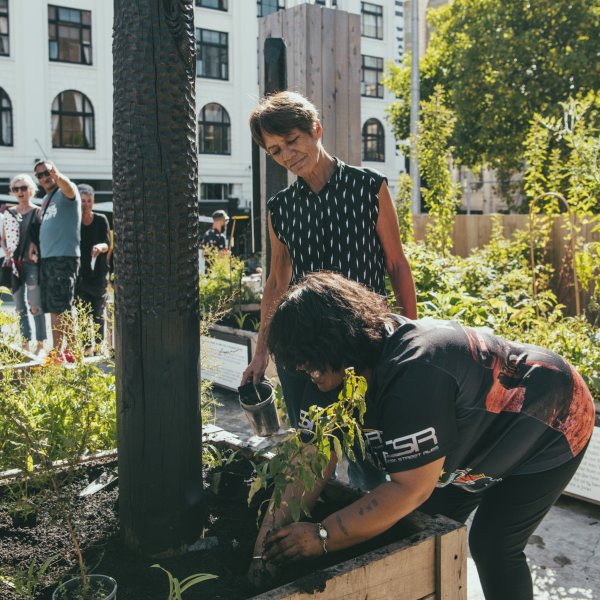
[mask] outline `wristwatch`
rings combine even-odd
[[[323,545],[324,554],[325,553],[327,553],[327,547],[328,533],[326,529],[321,522],[317,523],[317,530],[318,536]]]

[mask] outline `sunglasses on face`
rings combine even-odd
[[[11,188],[12,192],[16,193],[20,192],[24,192],[28,191],[28,186],[24,185],[25,186],[14,186]]]
[[[52,174],[47,170],[40,172],[36,172],[35,174],[38,179],[42,179],[41,178],[50,176]]]

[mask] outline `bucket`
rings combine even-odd
[[[239,387],[238,389],[240,400],[240,404],[246,415],[251,425],[254,432],[257,436],[266,437],[272,435],[278,431],[280,426],[279,418],[275,402],[275,396],[273,386],[267,379],[256,384],[251,382]]]
[[[88,575],[90,597],[97,599],[108,600],[112,600],[116,599],[117,589],[117,584],[115,580],[109,576],[96,574]],[[52,595],[52,600],[76,600],[82,598],[82,583],[80,577],[75,577],[58,586],[54,591]]]

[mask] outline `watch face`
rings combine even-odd
[[[327,539],[328,535],[328,533],[324,527],[323,526],[319,526],[319,535],[321,539]]]

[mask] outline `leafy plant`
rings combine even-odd
[[[217,578],[218,576],[210,574],[197,574],[191,575],[180,581],[167,570],[158,564],[153,564],[150,568],[157,568],[162,570],[167,575],[169,584],[169,593],[166,600],[182,600],[182,594],[191,587],[204,581]]]
[[[453,227],[458,205],[458,189],[456,184],[452,182],[449,165],[451,156],[449,141],[454,127],[455,117],[446,105],[443,89],[437,86],[430,100],[421,103],[421,119],[417,144],[421,171],[425,185],[423,192],[424,202],[432,219],[426,232],[426,244],[444,255],[451,251]]]
[[[18,569],[11,575],[0,575],[0,581],[15,593],[20,600],[34,600],[41,582],[50,566],[60,558],[56,555],[47,558],[38,568],[35,560],[31,561],[27,569]]]
[[[322,479],[334,451],[340,461],[344,452],[352,460],[356,460],[355,451],[357,444],[363,456],[365,451],[360,427],[366,410],[365,399],[367,384],[364,377],[356,375],[351,367],[346,370],[344,381],[337,401],[323,408],[316,406],[310,407],[304,421],[313,425],[311,429],[296,430],[279,443],[270,459],[254,465],[257,475],[250,488],[248,502],[250,503],[258,490],[272,488],[272,502],[270,510],[274,513],[282,506],[284,494],[289,485],[302,481],[303,491],[290,499],[288,507],[293,520],[298,521],[302,514],[310,514],[305,501],[306,493],[312,491],[318,480]],[[272,453],[274,448],[270,448],[267,452]]]
[[[600,72],[597,67],[600,38],[596,33],[600,25],[600,14],[595,3],[588,0],[575,0],[566,4],[548,0],[539,0],[535,3],[509,2],[502,0],[456,0],[437,9],[428,11],[427,19],[431,34],[427,49],[420,61],[421,98],[429,101],[437,85],[442,85],[448,94],[448,105],[458,119],[450,142],[456,149],[455,155],[462,165],[473,167],[484,164],[507,170],[520,170],[522,165],[522,144],[530,122],[536,112],[552,111],[556,116],[560,113],[553,108],[569,96],[600,88]],[[389,63],[384,83],[398,98],[389,111],[397,139],[407,139],[410,119],[410,56],[406,56],[400,67]]]
[[[201,275],[199,284],[200,302],[203,313],[212,313],[219,316],[235,309],[240,305],[259,301],[258,296],[247,286],[242,281],[244,270],[244,261],[230,254],[219,253],[216,249],[207,249],[207,255],[211,266],[207,273]]]

